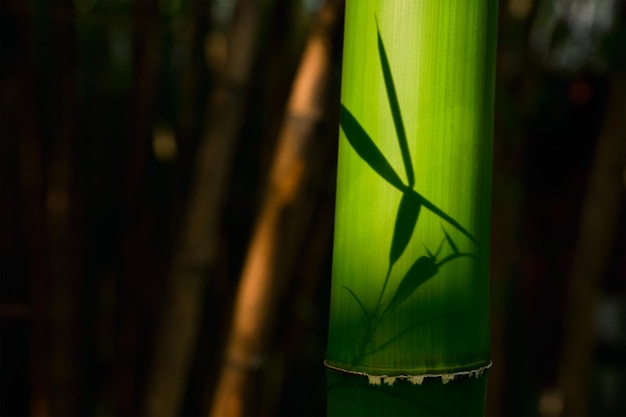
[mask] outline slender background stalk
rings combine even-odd
[[[313,139],[314,127],[323,114],[323,106],[327,88],[331,63],[332,34],[342,16],[343,0],[328,0],[320,12],[319,20],[306,46],[287,107],[286,114],[260,215],[257,221],[242,273],[233,313],[233,321],[224,356],[224,361],[216,389],[210,415],[217,416],[235,416],[248,415],[254,411],[250,408],[256,372],[266,366],[266,346],[277,304],[279,299],[276,262],[281,258],[278,248],[286,210],[293,204],[302,183]]]

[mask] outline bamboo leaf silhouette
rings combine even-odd
[[[421,206],[421,198],[415,191],[408,189],[403,194],[396,217],[389,258],[390,265],[393,265],[400,257],[406,248],[412,235],[417,222]]]
[[[438,266],[432,258],[426,256],[422,256],[413,264],[402,279],[395,293],[387,307],[383,313],[384,314],[389,310],[395,308],[407,299],[424,283],[437,274],[438,270]]]
[[[389,64],[384,46],[377,23],[378,46],[378,50],[382,67],[384,80],[387,93],[400,148],[406,172],[409,188],[415,184],[414,174],[406,135],[401,115],[400,108]]]
[[[442,229],[445,235],[445,237],[449,244],[453,250],[456,255],[457,253],[458,255],[459,251],[456,245],[453,241],[452,239],[443,227],[442,225]]]
[[[364,314],[365,319],[368,320],[369,318],[369,316],[365,307],[356,295],[352,290],[345,286],[342,287],[347,290],[354,298],[357,302],[361,308]]]
[[[433,257],[431,254],[431,258],[435,259],[436,260],[439,255],[440,252],[443,246],[443,244],[445,241],[445,239],[443,239],[440,243]],[[430,252],[428,252],[429,254],[430,256]]]
[[[429,256],[431,258],[435,259],[435,255],[433,255],[431,251],[424,245],[423,244],[424,248]]]
[[[446,263],[450,262],[456,259],[463,257],[468,257],[477,261],[479,261],[480,257],[472,253],[458,252],[459,253],[454,253],[450,255],[449,255],[440,261],[438,263],[439,268],[440,267]]]
[[[343,105],[341,106],[340,125],[344,132],[349,143],[359,156],[376,172],[384,179],[402,192],[406,187],[392,167],[367,133],[348,109]]]
[[[428,200],[418,193],[418,194],[422,201],[422,205],[447,222],[458,230],[476,244],[478,243],[474,236],[470,233],[454,219]]]

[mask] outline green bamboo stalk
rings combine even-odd
[[[495,44],[498,3],[494,0],[470,1],[348,0],[346,8],[334,249],[329,334],[327,354],[329,415],[483,414],[486,379],[485,370],[490,366],[488,292],[490,200]]]

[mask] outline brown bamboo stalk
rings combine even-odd
[[[301,183],[307,152],[315,125],[323,112],[323,105],[330,64],[331,39],[329,35],[337,24],[343,5],[342,1],[328,0],[322,9],[316,27],[308,40],[287,106],[286,118],[280,133],[276,151],[260,216],[256,224],[243,269],[234,308],[231,329],[226,348],[222,367],[210,412],[211,416],[238,416],[250,414],[248,397],[255,382],[252,374],[263,366],[266,337],[273,318],[277,297],[275,293],[275,262],[280,255],[276,252],[283,211],[292,204]]]
[[[560,365],[560,382],[563,398],[563,415],[572,416],[587,415],[588,389],[590,385],[592,353],[594,339],[592,322],[594,310],[599,294],[599,282],[606,270],[618,230],[619,218],[624,206],[624,190],[621,175],[624,169],[624,159],[626,152],[626,136],[623,116],[624,102],[624,77],[613,81],[603,127],[597,142],[584,204],[582,212],[581,225],[568,289],[564,339]]]
[[[144,292],[154,282],[161,282],[154,272],[163,264],[154,260],[153,229],[146,225],[150,218],[141,189],[148,183],[149,143],[156,103],[159,60],[157,47],[160,37],[154,35],[158,27],[159,20],[157,4],[152,2],[136,2],[128,13],[121,14],[120,18],[131,17],[133,24],[125,31],[132,43],[134,70],[128,110],[133,115],[129,127],[129,139],[126,146],[123,208],[131,219],[138,219],[134,227],[125,227],[120,244],[125,248],[122,252],[122,268],[119,274],[102,274],[99,278],[97,296],[99,301],[96,315],[99,331],[94,335],[100,354],[100,360],[111,370],[103,376],[104,381],[98,394],[100,398],[108,400],[113,413],[120,415],[131,415],[138,412],[137,393],[141,386],[141,380],[134,367],[128,364],[141,362],[138,343],[128,343],[132,339],[142,340],[141,325],[143,298],[147,296]],[[116,325],[116,316],[122,308],[124,320]],[[125,299],[134,300],[136,304],[124,303]],[[145,31],[132,28],[145,27]],[[149,297],[155,297],[155,293],[150,293]]]
[[[247,85],[250,81],[256,41],[260,27],[262,3],[248,0],[240,0],[235,13],[229,47],[230,54],[223,70],[223,76],[210,97],[208,121],[205,134],[199,143],[187,212],[184,217],[178,245],[173,261],[169,281],[169,290],[156,343],[151,372],[143,406],[143,414],[153,416],[171,416],[179,413],[193,350],[198,335],[206,276],[215,259],[218,222],[221,213],[230,166],[244,112]]]

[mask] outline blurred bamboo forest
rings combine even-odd
[[[324,415],[326,393],[324,368],[330,280],[342,48],[342,1],[325,0],[151,0],[0,0],[1,101],[0,288],[0,412],[4,415],[208,415],[227,367],[238,368],[246,379],[243,397],[246,415]],[[626,3],[622,0],[501,0],[499,14],[492,210],[492,358],[487,404],[488,415],[625,415],[626,369],[626,218],[624,208],[626,137],[625,129]],[[260,235],[274,248],[261,261],[270,279],[253,358],[242,363],[230,354],[231,323],[237,323],[236,302],[248,270]],[[262,227],[270,212],[271,228]]]

